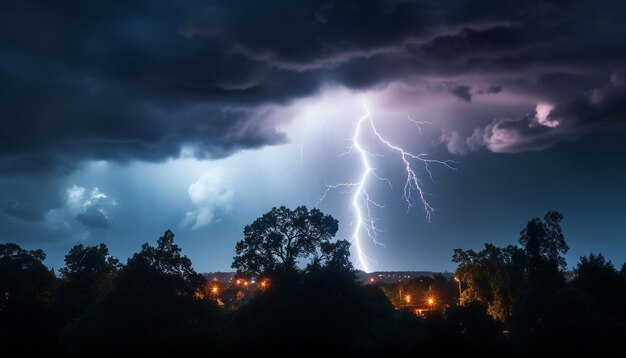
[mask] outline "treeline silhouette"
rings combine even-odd
[[[467,354],[574,353],[602,351],[626,352],[626,270],[623,264],[620,272],[600,254],[583,257],[572,272],[567,272],[564,256],[568,249],[560,225],[562,215],[551,211],[542,219],[531,219],[521,233],[518,246],[497,247],[488,243],[482,251],[456,249],[452,260],[459,264],[455,278],[437,275],[394,284],[375,282],[358,282],[349,258],[349,242],[332,240],[338,228],[337,220],[316,209],[276,207],[244,228],[244,239],[237,243],[233,266],[241,279],[267,282],[235,311],[219,307],[215,296],[206,294],[207,280],[194,270],[191,262],[174,242],[174,234],[167,230],[154,247],[147,243],[124,264],[110,255],[106,245],[91,246],[77,245],[70,250],[58,275],[44,265],[45,254],[40,250],[28,251],[13,243],[0,244],[0,333],[3,351],[8,353],[80,356],[136,353],[144,355],[241,353],[266,351],[278,355],[325,353],[339,351],[370,356],[463,353]],[[430,297],[423,315],[415,315],[426,297]]]

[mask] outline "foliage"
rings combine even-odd
[[[529,259],[529,265],[530,271],[541,272],[544,268],[541,266],[548,265],[556,266],[559,270],[564,270],[566,266],[564,255],[569,249],[564,237],[560,223],[564,217],[559,212],[549,211],[544,217],[543,221],[538,218],[531,219],[520,234],[519,242],[522,246],[526,255]]]
[[[549,211],[544,217],[543,221],[538,218],[532,218],[521,232],[519,241],[524,251],[526,259],[525,266],[525,285],[516,301],[513,314],[514,318],[511,329],[520,345],[529,346],[541,343],[541,338],[544,334],[546,316],[548,312],[548,306],[554,294],[565,286],[564,269],[566,265],[564,254],[570,249],[565,241],[560,224],[564,216],[557,212]]]
[[[204,286],[205,281],[203,277],[195,272],[189,259],[181,254],[181,249],[173,243],[174,235],[169,229],[158,241],[156,247],[144,243],[141,251],[133,255],[116,276],[113,289],[81,316],[67,327],[63,340],[69,352],[77,354],[91,352],[98,347],[99,352],[117,354],[136,349],[146,353],[160,354],[169,351],[206,353],[218,338],[223,343],[229,342],[227,337],[222,337],[217,326],[221,316],[215,304],[208,300],[199,300],[194,297],[195,292]]]
[[[453,262],[459,264],[456,275],[466,287],[461,296],[461,303],[465,304],[475,301],[481,302],[486,305],[489,313],[494,318],[507,323],[511,320],[513,305],[520,289],[524,286],[523,277],[525,258],[522,250],[515,246],[510,245],[504,248],[499,248],[491,244],[485,244],[485,248],[477,253],[472,250],[465,251],[460,249],[454,249]]]
[[[251,225],[247,225],[244,230],[244,239],[236,243],[236,254],[232,266],[241,277],[257,277],[277,270],[296,271],[301,264],[300,260],[308,260],[308,266],[331,265],[345,266],[350,264],[348,259],[349,251],[349,243],[345,241],[330,242],[338,230],[338,221],[331,216],[323,214],[319,209],[308,210],[305,206],[300,206],[293,210],[283,207],[275,208],[254,221]]]
[[[72,247],[69,252],[65,257],[65,266],[59,270],[62,279],[58,297],[60,309],[66,321],[77,316],[89,305],[95,302],[107,292],[111,289],[114,277],[118,270],[121,266],[119,260],[109,255],[109,251],[106,245],[102,243],[97,246],[88,246],[86,247],[81,244]]]
[[[458,263],[457,275],[467,287],[461,296],[462,303],[478,301],[487,305],[489,313],[495,318],[508,324],[512,321],[514,310],[520,310],[519,316],[528,321],[522,324],[527,327],[537,323],[545,314],[545,308],[551,296],[564,283],[563,271],[566,265],[564,255],[568,250],[560,223],[563,217],[559,212],[549,211],[542,220],[538,218],[532,218],[521,232],[519,242],[522,248],[511,245],[504,248],[499,248],[491,244],[485,244],[485,248],[478,252],[458,249],[454,250],[453,261]]]
[[[486,311],[485,307],[476,301],[465,306],[456,306],[448,308],[442,313],[437,312],[425,318],[419,318],[410,313],[401,311],[382,320],[376,321],[372,326],[373,356],[407,356],[430,355],[444,356],[452,354],[462,354],[467,355],[479,353],[483,355],[501,355],[507,352],[507,341],[502,332],[501,324],[493,319]]]
[[[481,354],[492,355],[550,353],[571,355],[609,349],[616,353],[626,353],[626,282],[623,265],[620,272],[599,253],[581,257],[568,283],[564,276],[566,244],[560,227],[561,215],[550,211],[542,220],[533,218],[521,232],[518,246],[497,247],[488,243],[481,251],[455,249],[453,260],[459,264],[456,274],[463,284],[462,305],[457,305],[458,283],[448,276],[437,275],[388,284],[380,282],[364,285],[358,282],[349,258],[349,243],[331,240],[337,229],[336,219],[317,211],[301,207],[294,210],[275,208],[246,228],[244,240],[239,242],[236,260],[241,275],[262,275],[269,285],[246,293],[246,298],[235,312],[225,310],[201,293],[208,283],[174,242],[174,234],[169,230],[152,246],[146,242],[123,266],[109,254],[106,245],[89,246],[75,245],[68,254],[59,280],[43,264],[45,256],[41,250],[27,251],[15,244],[0,244],[0,331],[5,351],[57,355],[61,346],[70,355],[121,355],[135,352],[150,356],[174,352],[178,355],[233,354],[251,352],[302,352],[326,354],[330,351],[366,355],[415,356],[421,354]],[[426,296],[437,300],[425,317],[417,317],[411,309],[425,305]],[[232,284],[233,295],[242,287]]]
[[[102,243],[97,246],[86,247],[81,244],[72,247],[69,252],[65,257],[65,266],[59,270],[62,278],[68,280],[81,280],[104,275],[113,275],[120,267],[119,260],[109,255],[109,251],[106,245]]]
[[[234,320],[242,335],[243,350],[255,352],[266,351],[305,349],[307,353],[324,353],[330,351],[338,351],[363,352],[370,337],[369,326],[377,319],[381,319],[393,313],[393,308],[382,292],[373,286],[357,284],[353,271],[333,266],[311,268],[308,272],[287,271],[273,276],[271,289],[256,296],[236,313]]]
[[[158,239],[156,248],[147,243],[143,244],[140,252],[135,254],[128,260],[127,264],[120,272],[117,278],[116,284],[131,287],[135,287],[148,284],[155,282],[159,284],[151,288],[173,292],[190,296],[194,295],[196,291],[203,288],[205,284],[205,279],[193,269],[192,262],[187,256],[181,255],[181,249],[178,245],[174,244],[174,233],[170,230],[168,230]]]
[[[45,255],[42,250],[34,250],[30,251],[22,249],[19,245],[12,243],[0,244],[0,273],[1,271],[0,281],[0,312],[7,314],[17,313],[23,311],[47,304],[51,302],[54,276],[45,266],[43,262]]]
[[[572,283],[574,287],[591,296],[597,301],[599,309],[608,317],[626,322],[626,308],[616,297],[626,298],[626,281],[617,271],[611,262],[606,260],[601,254],[596,255],[592,254],[582,257],[574,270],[575,278]]]
[[[0,333],[5,351],[19,348],[21,352],[30,352],[46,346],[56,339],[50,309],[50,305],[54,297],[56,282],[55,275],[42,264],[46,256],[42,250],[24,250],[19,245],[12,243],[0,244]]]

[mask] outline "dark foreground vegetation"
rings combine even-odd
[[[301,207],[293,209],[275,208],[244,229],[244,239],[237,244],[233,265],[241,282],[258,282],[255,290],[246,291],[251,298],[236,306],[222,306],[217,287],[194,271],[191,262],[174,242],[174,234],[168,229],[155,246],[146,243],[124,265],[110,255],[106,246],[76,246],[71,249],[57,275],[43,264],[45,255],[41,250],[27,251],[14,244],[0,244],[0,335],[4,353],[44,353],[48,355],[105,355],[137,352],[146,356],[193,353],[209,354],[270,351],[279,356],[344,351],[370,356],[464,353],[484,355],[557,352],[562,354],[612,350],[626,353],[626,274],[624,266],[619,271],[599,254],[583,257],[572,272],[566,272],[565,254],[568,249],[560,227],[561,215],[551,211],[542,219],[531,219],[521,233],[519,244],[501,248],[488,244],[480,251],[455,249],[453,261],[459,264],[455,278],[438,275],[390,285],[375,281],[359,283],[349,259],[349,244],[344,241],[332,241],[339,225],[336,220],[318,210]]]

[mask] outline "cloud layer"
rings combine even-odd
[[[357,90],[380,87],[395,82],[418,85],[474,106],[481,105],[475,99],[482,95],[525,98],[534,104],[547,103],[554,107],[544,119],[560,125],[545,126],[532,114],[496,119],[487,127],[453,129],[459,133],[451,136],[454,142],[465,143],[464,153],[476,146],[499,152],[536,150],[624,121],[626,97],[623,78],[626,60],[626,5],[618,1],[451,1],[402,1],[388,0],[338,1],[210,2],[190,0],[170,3],[147,1],[124,3],[105,1],[72,1],[56,2],[32,1],[6,2],[0,5],[0,166],[1,172],[47,171],[68,172],[84,159],[159,161],[178,156],[185,147],[197,157],[220,158],[242,149],[286,142],[271,111],[294,100],[316,94],[326,86],[338,85]],[[5,209],[19,214],[20,207]]]
[[[181,225],[190,227],[193,231],[208,225],[216,220],[216,216],[219,212],[226,213],[232,209],[233,197],[233,190],[227,187],[222,177],[219,173],[207,173],[202,175],[199,179],[190,185],[188,191],[189,198],[196,208],[195,210],[187,212]]]
[[[58,208],[51,209],[46,213],[45,220],[48,225],[62,229],[71,229],[77,222],[84,227],[83,231],[88,235],[90,229],[101,229],[109,227],[111,219],[110,210],[117,205],[116,201],[112,199],[106,194],[102,192],[96,187],[92,188],[89,192],[85,187],[74,185],[66,189],[65,201],[64,205]]]

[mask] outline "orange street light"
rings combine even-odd
[[[459,297],[459,306],[461,303],[461,292],[462,294],[461,282],[458,276],[454,276],[454,280],[458,283]]]
[[[410,295],[406,295],[405,298],[405,302],[406,300],[407,305],[409,305],[411,301],[411,297]]]
[[[217,294],[218,292],[218,288],[219,287],[213,286],[211,290],[213,294]]]
[[[375,281],[375,280],[372,276],[369,280],[370,283],[374,283]]]
[[[427,302],[429,306],[433,306],[435,304],[435,300],[431,297],[428,297],[427,300]]]

